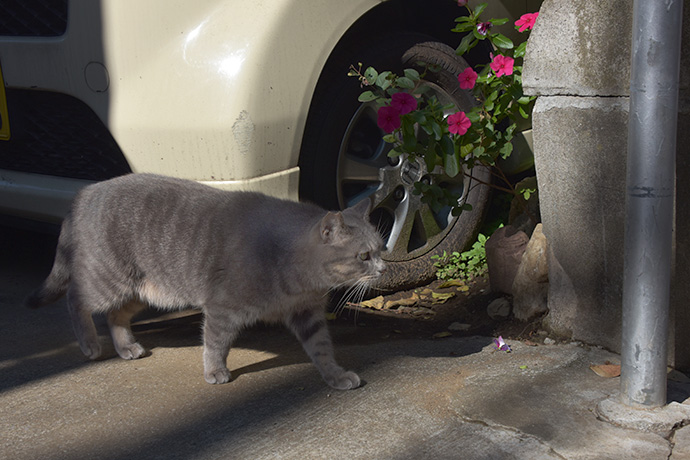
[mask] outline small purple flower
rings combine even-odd
[[[483,23],[478,23],[476,27],[477,31],[480,35],[487,35],[488,31],[492,27],[492,23],[490,22],[481,22]]]
[[[509,345],[507,345],[501,335],[496,339],[494,339],[494,346],[495,346],[497,350],[501,351],[510,352],[512,351]]]

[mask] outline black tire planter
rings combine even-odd
[[[386,155],[391,147],[382,141],[383,132],[376,125],[376,110],[373,104],[360,104],[356,98],[362,91],[355,78],[345,76],[348,66],[359,61],[380,71],[391,70],[400,74],[403,68],[418,67],[418,61],[436,65],[442,69],[437,73],[428,73],[424,81],[441,101],[453,102],[460,110],[468,111],[476,102],[470,93],[459,88],[457,77],[468,65],[451,47],[419,34],[398,33],[360,47],[354,46],[327,67],[340,69],[320,81],[310,109],[300,159],[301,175],[300,192],[302,197],[331,209],[342,209],[366,198],[372,202],[371,219],[387,240],[387,248],[383,255],[389,269],[376,286],[383,291],[396,290],[422,284],[434,278],[435,272],[430,255],[463,250],[473,243],[483,218],[489,197],[489,187],[480,183],[490,181],[490,171],[476,166],[471,173],[479,182],[462,175],[441,180],[447,186],[456,188],[463,194],[462,202],[472,205],[473,210],[454,217],[450,215],[450,208],[435,213],[412,192],[414,181],[432,179],[422,161],[413,161],[403,156],[393,160]]]

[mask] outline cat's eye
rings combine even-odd
[[[371,257],[369,252],[362,252],[364,253],[360,253],[358,257],[359,257],[360,260],[365,261],[370,260]]]

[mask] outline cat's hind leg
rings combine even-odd
[[[360,387],[361,382],[359,376],[353,372],[345,370],[336,363],[334,356],[332,343],[323,311],[319,309],[308,309],[289,315],[286,320],[287,325],[299,339],[303,347],[326,382],[335,389],[344,390]]]
[[[70,287],[67,294],[68,309],[74,331],[78,341],[81,351],[90,359],[95,360],[101,356],[101,346],[99,342],[95,325],[92,316],[91,311],[87,306],[87,304],[74,287]]]
[[[107,315],[107,320],[114,346],[119,356],[124,359],[138,359],[145,355],[146,351],[136,340],[131,330],[131,318],[147,307],[139,301],[133,301],[124,305],[120,308],[110,310]]]

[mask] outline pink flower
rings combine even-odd
[[[535,22],[539,14],[538,11],[534,13],[528,13],[523,15],[515,22],[515,26],[520,28],[517,31],[522,32],[528,29],[531,30],[533,29]]]
[[[463,7],[467,5],[468,1],[469,0],[458,0],[457,2],[459,7]]]
[[[389,106],[384,106],[379,108],[377,114],[377,123],[380,128],[387,133],[392,133],[401,126],[400,112],[396,108]]]
[[[411,112],[417,109],[417,101],[413,96],[408,93],[403,92],[399,92],[392,95],[392,99],[390,105],[398,111],[399,115],[403,115]]]
[[[472,89],[474,86],[477,79],[478,75],[471,67],[467,67],[463,72],[458,75],[458,79],[459,85],[461,89]]]
[[[491,69],[495,72],[497,77],[500,77],[504,75],[508,76],[513,74],[513,69],[514,59],[512,58],[500,55],[496,55],[493,59],[492,63],[490,65]]]
[[[464,135],[468,130],[471,125],[471,121],[467,117],[464,112],[460,111],[447,117],[447,122],[449,126],[449,132],[460,135]]]

